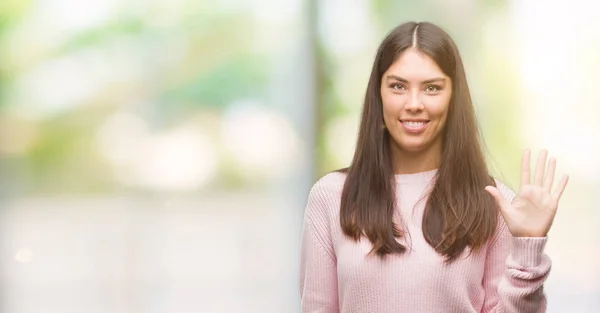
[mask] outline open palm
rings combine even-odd
[[[508,203],[496,188],[492,186],[487,186],[486,189],[495,199],[499,205],[501,214],[505,221],[509,230],[514,237],[545,237],[550,229],[558,207],[558,203],[567,184],[568,180],[568,176],[564,175],[560,180],[554,191],[552,189],[556,165],[554,157],[549,159],[547,171],[546,166],[547,151],[543,149],[540,153],[537,162],[533,182],[530,182],[530,151],[528,150],[523,153],[522,162],[521,185],[518,195],[512,203]]]

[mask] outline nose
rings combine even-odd
[[[406,111],[417,112],[423,110],[424,108],[418,92],[411,92],[411,93],[407,102],[405,106]]]

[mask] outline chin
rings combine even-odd
[[[425,150],[425,147],[421,145],[416,146],[412,145],[400,145],[400,150],[406,152],[413,153],[417,153],[421,152]]]
[[[399,142],[401,143],[397,143],[397,146],[400,150],[401,151],[413,153],[417,153],[426,150],[427,144],[423,143],[403,142]]]

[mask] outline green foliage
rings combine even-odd
[[[380,29],[387,33],[390,30],[402,22],[413,21],[418,21],[423,17],[427,7],[427,1],[394,0],[371,0],[372,6],[371,4],[375,22],[378,23]]]
[[[265,96],[268,80],[266,70],[267,66],[267,62],[260,57],[255,55],[240,55],[233,58],[224,60],[207,71],[203,71],[196,77],[170,89],[161,96],[162,101],[174,104],[188,105],[198,108],[208,107],[213,108],[224,108],[233,101],[244,98],[260,98]]]
[[[0,3],[0,35],[14,24],[26,13],[30,6],[32,2],[31,0],[2,0]]]
[[[86,192],[110,189],[112,175],[107,175],[110,171],[95,152],[95,129],[89,127],[89,125],[97,124],[107,114],[93,109],[82,109],[71,111],[39,124],[39,133],[41,137],[31,151],[22,157],[28,165],[25,172],[29,182],[28,188],[42,192]]]
[[[26,14],[31,4],[32,0],[2,0],[0,3],[0,48],[6,47],[7,43],[4,43],[4,37],[8,31],[18,23],[22,16]],[[9,83],[11,73],[7,72],[8,64],[3,64],[4,60],[0,60],[0,111],[9,105],[5,100],[6,90]]]
[[[116,36],[123,35],[141,36],[147,31],[142,21],[131,19],[129,20],[116,20],[106,25],[80,33],[68,39],[68,41],[55,53],[60,54],[67,53],[79,49],[97,45],[110,40]]]

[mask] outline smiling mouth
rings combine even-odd
[[[427,120],[416,120],[418,121],[412,120],[400,120],[401,123],[408,132],[413,133],[418,133],[424,130],[429,122],[431,121]]]
[[[428,120],[416,121],[410,121],[400,120],[403,124],[408,126],[411,127],[420,127],[429,122]]]

